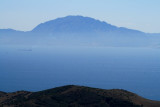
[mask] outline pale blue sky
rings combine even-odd
[[[140,30],[145,32],[149,32],[160,33],[160,0],[0,0],[0,28],[10,28],[18,30],[22,30],[27,31],[32,29],[37,25],[40,23],[57,18],[58,17],[63,17],[69,15],[79,15],[92,17],[109,23],[120,27],[126,27],[128,28]]]

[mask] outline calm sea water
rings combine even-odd
[[[152,48],[128,48],[90,47],[55,47],[33,46],[0,46],[0,91],[10,92],[20,90],[37,91],[64,85],[69,85],[69,84],[89,86],[94,87],[106,89],[111,89],[115,88],[128,90],[138,94],[146,98],[156,100],[160,100],[160,64],[160,49]]]

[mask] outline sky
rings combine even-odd
[[[91,17],[111,24],[120,27],[124,27],[132,29],[134,29],[142,31],[149,33],[160,33],[160,0],[0,0],[0,29],[9,28],[15,29],[16,30],[27,31],[31,30],[39,24],[47,21],[55,19],[59,17],[64,17],[70,15],[79,15]]]

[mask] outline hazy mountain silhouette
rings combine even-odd
[[[10,29],[0,29],[0,32],[3,33],[13,33],[18,31],[11,29]]]
[[[28,42],[29,40],[31,44],[33,43],[37,43],[44,42],[40,44],[47,44],[62,45],[60,44],[69,45],[94,45],[92,44],[99,46],[156,46],[160,46],[160,34],[156,34],[152,33],[153,34],[146,33],[136,30],[129,29],[122,27],[117,27],[115,26],[102,21],[97,20],[89,17],[77,16],[67,16],[65,17],[59,18],[43,23],[42,23],[37,26],[32,30],[27,32],[17,31],[10,29],[1,29],[0,32],[0,36],[2,36],[2,40],[0,37],[0,40],[2,43],[6,43],[7,39],[9,39],[11,44],[12,42],[17,43],[30,43]],[[6,38],[5,36],[7,35],[11,35],[14,37]],[[36,36],[38,38],[33,38]],[[27,42],[25,41],[28,40]]]
[[[69,33],[76,33],[97,32],[117,32],[134,33],[143,33],[143,32],[136,30],[129,29],[122,27],[117,27],[113,25],[106,23],[107,22],[97,20],[89,17],[77,16],[65,16],[67,17],[58,18],[54,20],[48,21],[44,23],[42,23],[37,26],[31,31],[29,32],[46,33],[64,33],[62,32]],[[18,31],[11,29],[0,29],[0,33],[11,33],[18,32]]]
[[[119,28],[110,24],[88,17],[78,16],[68,16],[66,17],[60,18],[53,20],[40,24],[31,31],[33,32],[37,32],[54,33],[59,33],[63,32],[68,33],[78,33],[95,32],[125,32],[129,33],[127,32],[134,33],[143,33],[139,31],[138,31],[125,28],[121,28],[121,27]]]
[[[139,96],[135,94],[124,90],[118,89],[107,90],[80,86],[69,85],[67,86],[59,87],[47,90],[37,92],[17,91],[19,92],[9,93],[0,92],[0,106],[5,107],[52,107],[160,107],[160,102],[158,101],[156,101],[148,100]]]
[[[24,34],[24,32],[23,31],[19,31],[12,29],[0,29],[0,36],[6,35],[4,36],[9,35],[13,35]]]

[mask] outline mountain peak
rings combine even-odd
[[[31,31],[36,32],[43,32],[52,33],[63,32],[67,33],[66,32],[70,33],[85,32],[96,32],[94,31],[99,32],[97,31],[101,32],[104,32],[117,29],[117,27],[109,24],[105,22],[98,20],[97,20],[93,18],[81,16],[70,16],[72,15],[64,17],[59,18],[43,23],[40,24]]]

